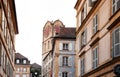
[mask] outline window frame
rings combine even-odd
[[[120,28],[120,27],[118,27],[116,28],[112,31],[112,36],[111,34],[112,38],[112,41],[111,39],[112,45],[112,57],[116,57],[120,56],[120,46],[119,47],[119,51],[118,52],[116,50],[115,52],[115,48],[117,45],[120,45],[120,42],[119,40],[115,45],[116,40],[115,42],[115,31],[117,31],[118,29],[119,35],[118,33],[119,37],[118,35],[120,41]],[[117,52],[117,53],[119,52],[119,54],[114,54]]]
[[[63,49],[61,50],[69,50],[69,44],[67,43],[63,43]]]
[[[118,5],[119,1],[120,0],[112,0],[112,14],[114,14],[119,8],[120,10],[120,7],[118,7],[119,3]]]
[[[96,32],[97,34],[98,28],[98,14],[96,14],[93,19],[93,36]]]
[[[27,62],[27,60],[25,59],[23,59],[23,64],[26,64]]]
[[[87,40],[87,29],[85,29],[81,34],[81,47],[79,48],[82,48],[85,44],[86,46]]]
[[[85,58],[82,58],[80,61],[80,75],[83,76],[85,72]]]
[[[99,61],[99,53],[98,46],[96,47],[92,50],[92,68],[95,69],[98,67]],[[95,66],[94,64],[95,62]]]
[[[63,56],[62,59],[62,66],[68,66],[69,61],[69,57],[67,56]]]
[[[62,72],[62,77],[68,77],[68,72]]]

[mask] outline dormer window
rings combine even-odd
[[[20,62],[20,60],[18,58],[16,61],[16,64],[19,64]]]
[[[27,61],[25,60],[23,60],[23,64],[26,64]]]

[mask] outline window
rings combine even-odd
[[[95,15],[93,19],[93,34],[95,34],[98,30],[98,15]]]
[[[23,72],[27,72],[27,68],[23,68]]]
[[[62,72],[62,77],[68,77],[68,73],[66,72]]]
[[[18,58],[16,61],[17,64],[21,62],[20,61]]]
[[[27,77],[27,74],[25,74],[21,77]]]
[[[120,0],[112,0],[112,13],[114,14],[120,7]]]
[[[82,8],[81,17],[81,22],[86,18],[87,12],[87,4],[85,4],[83,10]]]
[[[15,77],[20,77],[20,75],[18,74],[16,74]]]
[[[20,72],[20,68],[17,68],[17,71]]]
[[[63,50],[68,50],[68,44],[67,43],[63,43]]]
[[[59,43],[59,50],[66,50],[69,51],[67,50],[71,51],[75,49],[74,48],[73,43],[69,42],[71,43]]]
[[[120,27],[116,29],[115,29],[112,34],[112,47],[113,57],[115,57],[120,56]]]
[[[26,60],[23,60],[23,64],[26,64]]]
[[[87,40],[87,28],[81,35],[81,47],[82,47],[86,44]]]
[[[95,69],[98,65],[98,49],[97,46],[94,50],[93,48],[93,69]]]
[[[81,59],[80,63],[81,65],[80,69],[81,67],[80,73],[81,71],[81,76],[84,75],[85,69],[85,59],[83,59],[85,58]]]
[[[64,66],[68,66],[68,57],[64,56],[62,60],[62,65]]]

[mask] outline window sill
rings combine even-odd
[[[109,19],[110,20],[119,12],[120,8],[113,14],[112,15]]]
[[[111,25],[106,28],[109,30],[110,30],[120,22],[120,15]]]
[[[90,45],[90,47],[94,46],[100,39],[98,36]]]
[[[101,31],[99,30],[94,34],[93,35],[91,38],[92,39]]]

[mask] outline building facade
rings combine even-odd
[[[19,53],[15,53],[15,76],[13,77],[30,77],[30,61],[28,60],[29,59]]]
[[[45,25],[43,31],[44,35],[43,33],[43,50],[42,54],[43,56],[42,73],[43,71],[42,76],[45,77],[74,77],[75,75],[75,48],[74,50],[75,46],[75,30],[77,29],[73,28],[65,28],[65,25],[59,20],[57,20],[53,22],[48,21]]]
[[[15,51],[15,35],[18,34],[18,28],[17,23],[16,12],[14,0],[0,0],[0,77],[14,77],[14,73],[15,69],[14,65]]]
[[[77,0],[75,7],[77,13],[76,14],[77,25],[76,32],[76,71],[76,76],[74,77],[112,77],[116,76],[114,73],[114,69],[116,65],[120,64],[120,0]],[[118,74],[120,70],[118,68]]]

